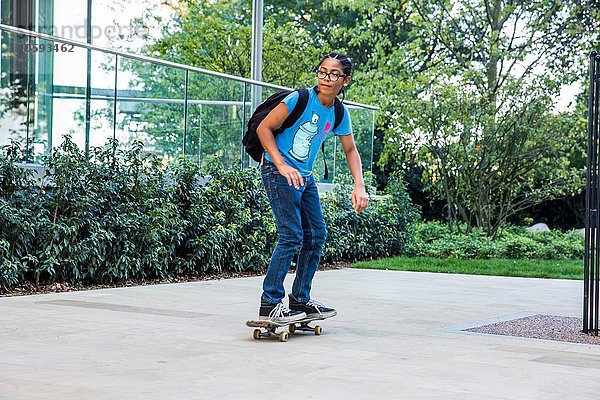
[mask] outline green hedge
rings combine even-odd
[[[25,282],[40,283],[67,282],[74,284],[115,282],[130,279],[163,278],[221,270],[242,271],[266,269],[276,239],[276,229],[257,169],[225,169],[215,160],[203,168],[182,158],[165,165],[155,158],[144,154],[141,143],[135,143],[131,149],[123,151],[115,140],[103,147],[93,148],[88,157],[68,138],[46,159],[47,174],[40,186],[31,184],[31,172],[14,165],[22,156],[18,145],[5,146],[0,158],[0,290]],[[372,202],[366,212],[355,215],[351,207],[347,177],[336,184],[336,190],[323,198],[322,202],[329,233],[323,257],[325,262],[362,260],[404,254],[417,215],[401,180],[395,177],[388,187],[388,197]]]
[[[351,176],[336,177],[334,190],[326,194],[321,200],[324,216],[327,223],[328,237],[323,255],[324,261],[328,262],[341,260],[348,261],[357,261],[405,254],[408,245],[413,235],[413,230],[419,215],[412,203],[401,178],[397,175],[391,175],[383,197],[379,195],[377,200],[371,200],[368,208],[357,215],[354,211],[350,198],[353,188]]]
[[[481,230],[475,229],[469,234],[452,233],[445,224],[437,222],[419,223],[414,230],[414,237],[405,253],[409,256],[421,257],[476,259],[504,258],[509,259],[582,259],[584,255],[584,238],[577,231],[564,232],[553,230],[549,232],[529,232],[525,228],[512,226],[504,228],[494,240],[484,234]]]

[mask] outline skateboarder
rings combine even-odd
[[[282,125],[298,101],[299,91],[292,92],[267,115],[257,128],[257,133],[265,151],[261,164],[262,179],[276,222],[278,238],[263,284],[259,319],[282,323],[291,323],[307,317],[329,318],[337,314],[336,310],[311,299],[310,294],[312,281],[320,260],[323,245],[327,235],[317,188],[312,172],[313,164],[318,150],[328,134],[332,133],[339,137],[350,170],[354,180],[354,187],[351,198],[355,212],[359,213],[367,207],[368,199],[362,174],[361,160],[353,138],[349,113],[343,104],[343,118],[337,127],[333,129],[335,120],[334,101],[351,81],[352,67],[350,58],[340,53],[329,53],[322,58],[316,71],[317,86],[309,91],[308,103],[303,113],[294,125],[275,137],[272,133]],[[283,283],[294,256],[298,252],[295,278],[289,300],[289,308],[284,305],[285,292]]]

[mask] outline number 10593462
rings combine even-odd
[[[28,43],[22,45],[22,52],[66,52],[73,53],[75,46],[70,44],[65,44],[39,43],[41,44],[34,43],[32,44]]]

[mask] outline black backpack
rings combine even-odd
[[[245,151],[257,162],[261,161],[264,149],[257,135],[257,129],[259,125],[264,119],[286,96],[293,92],[288,90],[283,90],[272,95],[257,107],[248,122],[246,131],[243,137],[242,141]],[[274,137],[278,135],[288,128],[294,125],[303,113],[307,105],[309,97],[309,91],[305,88],[296,89],[299,94],[299,98],[294,108],[283,123],[282,126],[273,132]],[[335,121],[333,131],[337,128],[343,119],[344,113],[343,107],[341,101],[336,97],[334,104]],[[326,161],[324,178],[328,179],[328,171]],[[324,156],[324,142],[321,147]]]

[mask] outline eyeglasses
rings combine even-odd
[[[327,76],[331,82],[336,82],[340,77],[344,77],[348,75],[341,75],[334,72],[330,72],[330,73],[324,71],[318,70],[316,72],[318,78],[321,79],[325,79]]]

